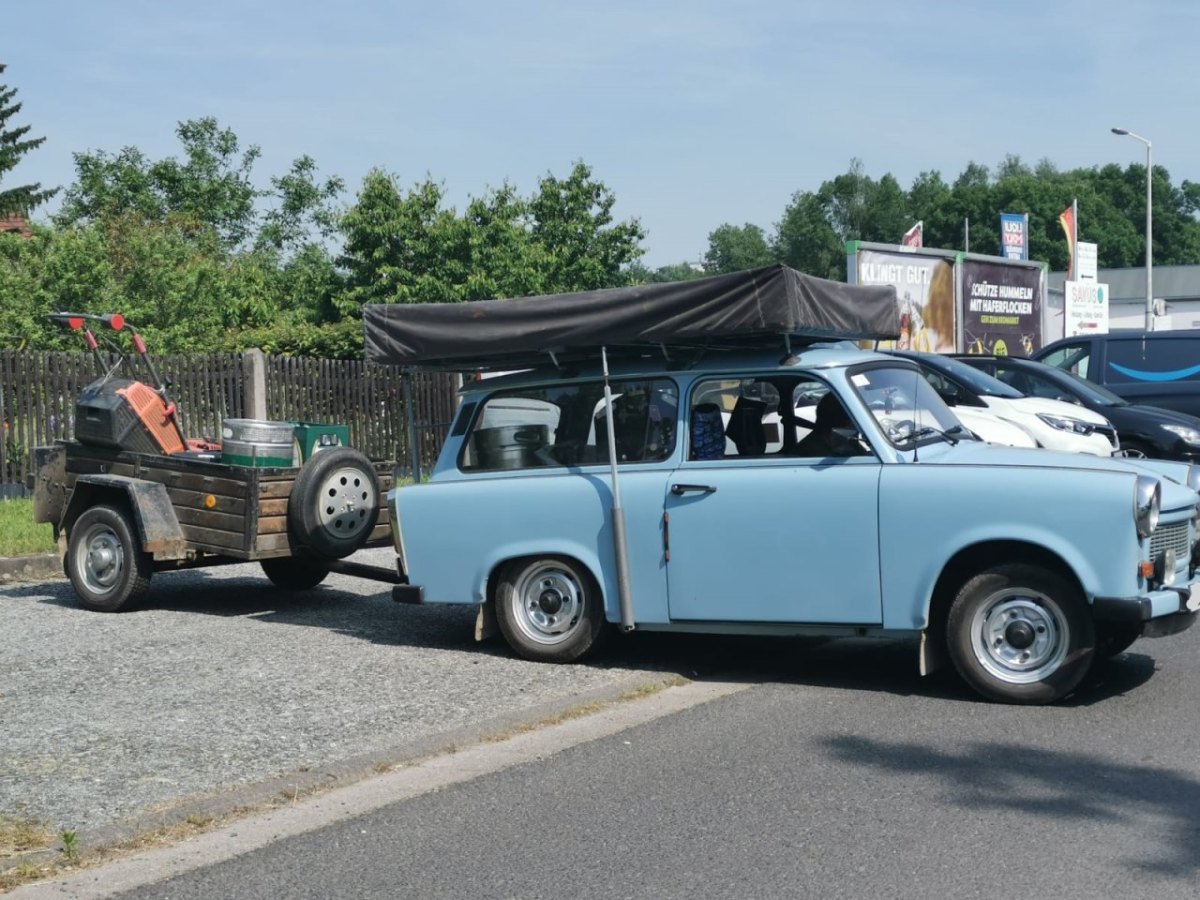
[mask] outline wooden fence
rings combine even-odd
[[[356,361],[266,357],[266,414],[268,419],[349,425],[351,444],[373,459],[395,459],[402,472],[411,469],[402,380],[399,369]],[[73,436],[76,399],[83,387],[101,376],[101,365],[87,353],[0,350],[0,420],[4,427],[0,445],[0,495],[19,494],[30,467],[32,448]],[[239,354],[195,354],[154,357],[155,368],[168,383],[168,395],[177,405],[181,429],[188,438],[218,438],[224,418],[247,418],[247,360]],[[433,464],[453,416],[456,404],[454,375],[416,375],[412,395],[422,470]],[[153,379],[137,359],[118,370],[119,357],[104,356],[103,370],[153,383]]]

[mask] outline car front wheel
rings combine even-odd
[[[1076,687],[1090,667],[1095,654],[1096,638],[1094,627],[1078,589],[1056,573],[1042,567],[1022,564],[998,565],[974,576],[962,586],[950,609],[947,625],[948,652],[961,676],[972,688],[989,699],[1018,704],[1044,704],[1060,699]]]

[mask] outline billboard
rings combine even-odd
[[[1006,355],[1027,355],[1042,345],[1042,270],[1040,266],[1020,266],[1010,263],[963,259],[959,266],[961,285],[963,347],[966,353]]]
[[[1109,329],[1108,288],[1106,284],[1090,281],[1067,281],[1064,285],[1065,296],[1064,309],[1065,326],[1064,333],[1065,337],[1102,333],[1107,333]]]
[[[899,308],[901,335],[896,342],[880,342],[879,347],[949,353],[955,351],[955,336],[953,259],[911,252],[893,252],[859,249],[855,261],[856,283],[862,285],[893,285],[896,289]]]

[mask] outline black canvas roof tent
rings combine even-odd
[[[894,339],[900,333],[895,292],[892,286],[855,286],[810,276],[782,265],[687,281],[521,298],[454,303],[366,305],[363,312],[367,360],[374,362],[430,370],[451,371],[513,369],[598,357],[603,346],[611,356],[653,350],[783,346],[792,339],[825,340]]]

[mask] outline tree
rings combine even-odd
[[[9,121],[21,111],[22,104],[13,101],[18,91],[0,82],[0,186],[6,173],[12,171],[25,154],[43,144],[46,138],[25,138],[32,126],[9,127]],[[57,193],[57,188],[43,190],[40,183],[33,183],[0,190],[0,216],[15,214],[27,216],[32,209]],[[0,76],[5,71],[6,65],[0,63]]]
[[[346,244],[338,262],[346,272],[346,290],[334,301],[340,316],[357,316],[363,303],[450,302],[585,290],[628,284],[628,268],[642,253],[639,241],[645,236],[636,220],[613,223],[614,194],[602,183],[592,179],[589,167],[578,162],[566,180],[547,175],[532,198],[522,199],[509,183],[470,200],[463,214],[444,204],[444,187],[427,178],[404,193],[393,176],[378,169],[368,173],[353,205],[340,220]]]
[[[543,274],[545,292],[565,292],[621,286],[629,281],[623,270],[644,254],[641,244],[646,235],[637,218],[614,224],[612,212],[616,197],[603,182],[593,180],[590,167],[581,161],[575,163],[569,176],[561,180],[549,174],[540,180],[537,192],[528,203],[530,221],[529,234],[538,256],[535,264]]]
[[[710,274],[722,274],[757,268],[769,265],[775,260],[762,229],[756,225],[748,223],[739,228],[730,224],[723,224],[708,235],[709,247],[705,254],[705,271]]]
[[[69,226],[125,216],[136,216],[148,222],[169,222],[186,234],[196,234],[210,229],[227,249],[238,248],[252,233],[257,225],[255,202],[259,195],[251,181],[251,171],[261,152],[255,145],[239,153],[239,139],[230,129],[222,129],[213,117],[181,122],[175,131],[184,148],[184,161],[170,157],[153,163],[138,150],[128,146],[115,155],[102,152],[74,154],[78,181],[69,188],[55,223]]]
[[[772,245],[773,255],[780,261],[791,267],[816,276],[834,279],[844,279],[846,256],[844,246],[845,238],[837,233],[830,222],[826,207],[819,195],[811,192],[797,192],[793,196],[777,226]]]

